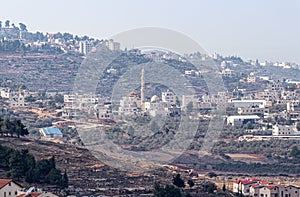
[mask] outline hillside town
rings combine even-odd
[[[299,162],[300,158],[300,65],[295,63],[252,60],[244,60],[236,56],[224,57],[216,53],[211,55],[196,53],[179,55],[172,52],[154,50],[149,52],[136,48],[122,50],[122,44],[113,40],[99,40],[85,36],[81,37],[67,33],[33,33],[28,31],[25,24],[20,23],[18,28],[7,20],[0,28],[0,94],[1,136],[2,140],[14,136],[14,132],[10,133],[5,120],[20,120],[29,133],[21,134],[25,144],[39,143],[68,150],[68,153],[57,152],[58,166],[63,166],[61,173],[67,171],[69,179],[68,194],[72,195],[79,192],[83,195],[88,194],[111,195],[151,193],[155,179],[167,184],[174,174],[180,173],[186,180],[191,179],[196,183],[189,188],[191,195],[196,196],[198,191],[209,192],[201,187],[209,181],[217,184],[214,178],[206,179],[205,174],[214,171],[222,177],[234,176],[237,180],[229,179],[233,186],[223,190],[246,196],[279,197],[300,196]],[[156,175],[127,174],[128,182],[117,189],[112,189],[115,182],[119,182],[118,172],[112,169],[104,169],[104,164],[97,164],[97,159],[87,159],[83,141],[80,130],[83,123],[96,125],[104,129],[102,131],[115,139],[115,143],[130,150],[142,151],[158,147],[176,131],[176,122],[183,117],[187,117],[191,120],[199,121],[199,126],[195,128],[195,136],[191,136],[192,144],[178,159],[173,161]],[[145,66],[140,66],[136,74],[140,80],[134,89],[129,90],[117,100],[112,99],[112,88],[128,69],[146,62],[159,62],[177,69],[184,78],[191,82],[184,88],[193,89],[194,94],[178,95],[169,87],[154,83],[150,80]],[[111,52],[120,54],[119,58],[108,66],[94,93],[81,94],[72,90],[81,62],[88,59],[90,54],[97,51],[98,46],[105,47]],[[53,197],[63,194],[62,189],[49,188],[46,192],[30,185],[25,190],[14,176],[4,177],[4,173],[7,169],[1,169],[0,196],[9,197],[46,196]],[[223,129],[210,154],[205,155],[205,162],[199,159],[196,152],[200,150],[209,124],[215,117],[213,113],[221,103],[225,103],[226,111],[224,115]],[[208,71],[204,65],[202,70],[192,64],[189,60],[199,58],[203,64],[212,60],[218,69],[212,74],[222,78],[226,91],[211,93],[205,82],[205,75]],[[133,119],[140,123],[150,123],[151,137],[137,136],[135,129],[128,123]],[[90,162],[94,165],[80,174],[79,167],[68,160],[76,153],[78,158]],[[294,177],[296,181],[292,184],[274,183],[267,178],[281,174],[285,177]],[[162,127],[155,122],[154,118],[166,120],[167,126]],[[221,192],[224,184],[212,189],[211,193]],[[94,173],[99,177],[90,178],[90,183],[83,178]],[[249,178],[259,174],[264,174],[266,179]],[[26,148],[20,141],[19,149]],[[38,156],[43,156],[33,149]],[[162,174],[166,176],[158,178]]]

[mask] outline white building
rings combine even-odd
[[[67,108],[70,107],[68,108],[72,107],[74,109],[84,109],[96,105],[94,104],[98,104],[100,99],[99,98],[97,95],[91,94],[79,95],[71,94],[68,94],[64,95],[64,103]]]
[[[133,115],[139,112],[140,112],[141,106],[141,100],[136,92],[132,92],[127,96],[123,97],[120,102],[119,113],[119,114],[124,115]]]
[[[48,138],[52,138],[61,139],[63,136],[62,131],[61,133],[60,129],[51,127],[47,127],[39,129],[40,134],[44,137]]]
[[[16,197],[18,194],[18,190],[22,189],[22,187],[21,186],[10,179],[0,179],[0,196],[3,197]]]
[[[233,193],[239,194],[243,194],[245,196],[249,196],[250,192],[250,189],[251,185],[256,184],[260,182],[262,182],[258,179],[254,178],[245,178],[247,179],[242,179],[233,181]]]
[[[186,110],[186,108],[190,102],[191,103],[193,104],[193,109],[198,109],[199,107],[199,100],[196,95],[182,95],[182,106],[181,104],[182,110]]]
[[[150,115],[154,117],[158,115],[164,116],[167,115],[168,109],[168,104],[166,102],[162,102],[158,96],[157,95],[153,95],[155,96],[152,96],[150,102],[145,102],[145,109]]]
[[[167,103],[169,105],[167,106],[176,105],[176,97],[175,93],[171,92],[173,91],[168,90],[164,92],[162,92],[162,101]]]
[[[9,102],[11,107],[26,107],[25,96],[22,94],[17,94],[15,95],[10,97],[10,98]]]
[[[265,184],[267,185],[259,184],[255,184],[257,185],[252,185],[250,188],[250,196],[253,197],[257,196],[260,197],[300,197],[299,192],[300,192],[298,187],[290,185],[284,186],[285,185],[281,185]]]
[[[225,69],[224,68],[221,72],[221,75],[225,77],[231,77],[233,74],[233,70],[232,70],[228,68]]]
[[[227,102],[230,104],[231,104],[236,108],[244,108],[255,107],[264,108],[266,106],[267,102],[264,100],[233,100],[231,99]]]
[[[255,83],[256,82],[256,78],[257,78],[255,73],[251,72],[247,78],[247,82],[250,83]]]
[[[241,126],[249,122],[252,123],[256,123],[259,119],[260,121],[260,117],[256,115],[239,115],[237,116],[231,116],[227,117],[227,125],[237,126]]]
[[[112,51],[119,51],[120,49],[120,43],[116,42],[114,42],[111,38],[106,44],[108,48]]]
[[[24,189],[20,191],[18,191],[18,193],[17,197],[58,197],[58,196],[50,192],[42,191],[41,189],[33,187],[28,188],[30,189]]]
[[[251,107],[247,107],[245,108],[238,108],[238,114],[243,115],[256,115],[263,116],[264,114],[269,112],[269,109],[267,108]]]
[[[84,40],[86,41],[80,41],[79,44],[79,53],[81,53],[85,55],[87,55],[92,49],[92,44],[88,41]]]
[[[289,135],[294,135],[295,131],[295,127],[294,126],[284,125],[279,125],[277,124],[273,126],[272,131],[272,135],[276,136],[280,136],[280,135],[284,136]]]
[[[96,117],[98,119],[112,119],[112,107],[110,102],[105,102],[102,104],[96,104],[94,108]]]
[[[3,99],[4,98],[9,99],[11,94],[11,89],[9,88],[1,88],[0,95]]]

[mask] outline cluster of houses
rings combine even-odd
[[[288,184],[290,185],[280,184],[275,184],[271,182],[254,178],[244,178],[246,179],[241,179],[233,181],[233,193],[234,193],[245,196],[256,197],[300,197],[300,187],[294,185]]]
[[[34,187],[31,187],[27,189],[22,187],[22,186],[11,179],[0,179],[0,196],[3,197],[58,197],[58,196],[50,192],[43,191]]]

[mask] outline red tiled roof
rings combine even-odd
[[[265,186],[269,189],[272,189],[279,186],[277,185],[267,185],[269,186]]]
[[[37,197],[41,195],[43,193],[35,192],[30,192],[32,193],[22,194],[21,194],[16,197]]]
[[[235,180],[234,183],[239,183],[240,181],[243,185],[247,185],[257,183],[261,181],[261,180],[254,178],[247,178],[245,179]]]
[[[0,189],[4,187],[6,185],[12,181],[11,179],[0,179]]]

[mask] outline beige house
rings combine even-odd
[[[261,182],[261,180],[254,178],[247,178],[245,179],[235,180],[233,183],[233,193],[239,194],[243,194],[244,196],[248,196],[250,195],[250,191],[251,185],[257,184]]]
[[[19,191],[22,187],[21,186],[10,179],[0,179],[0,196],[3,197],[16,197],[18,193],[18,189]]]
[[[273,126],[272,131],[272,135],[274,136],[278,136],[282,135],[283,136],[290,135],[294,135],[294,133],[296,128],[294,126],[284,125],[279,125],[277,124]]]
[[[250,197],[291,197],[300,197],[299,193],[300,189],[298,187],[290,185],[285,186],[283,185],[271,185],[273,184],[267,185],[262,185],[258,184],[256,185],[252,185],[250,188]]]
[[[250,188],[250,197],[257,197],[255,196],[262,197],[278,197],[279,186],[275,185],[252,185]]]

